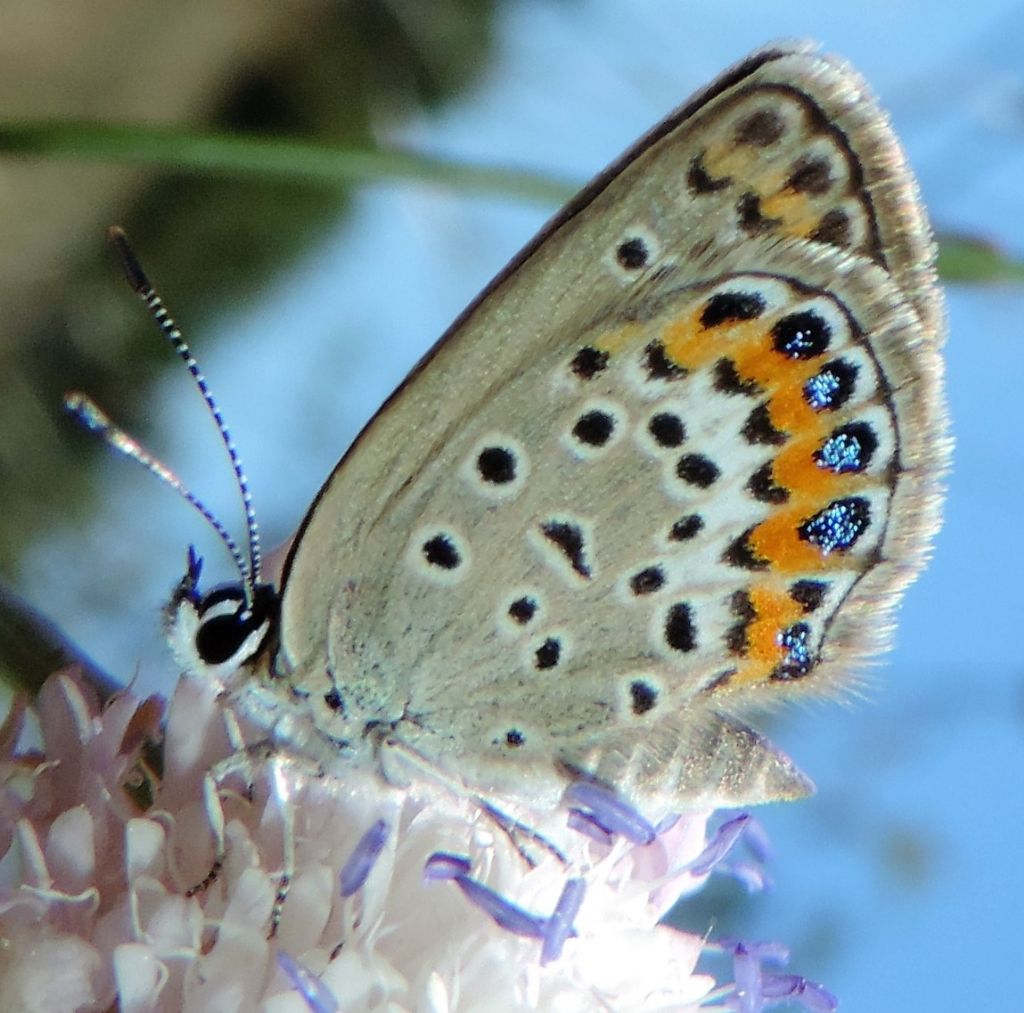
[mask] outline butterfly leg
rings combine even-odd
[[[191,897],[208,889],[217,878],[223,867],[226,854],[225,819],[220,794],[220,784],[234,773],[244,773],[246,787],[244,797],[251,802],[253,794],[253,769],[250,748],[246,746],[236,717],[229,709],[223,712],[225,730],[232,749],[230,754],[205,773],[203,791],[205,809],[214,840],[214,858],[206,875],[186,891],[186,896]]]
[[[533,842],[565,866],[569,862],[562,850],[530,823],[521,820],[500,808],[492,801],[476,793],[460,779],[443,771],[407,743],[395,736],[381,743],[377,753],[381,773],[385,780],[396,786],[409,784],[411,770],[425,781],[437,785],[456,798],[468,800],[503,832],[528,867],[535,868],[540,861],[528,850],[528,842]]]
[[[472,799],[478,807],[507,837],[514,848],[529,868],[536,868],[540,862],[528,848],[531,842],[552,856],[563,865],[568,865],[568,859],[562,850],[536,828],[500,809],[491,802],[480,796],[476,796]]]
[[[280,922],[282,910],[295,874],[296,865],[295,856],[295,806],[291,800],[292,788],[285,768],[296,763],[295,759],[276,754],[270,758],[273,794],[278,804],[282,822],[282,864],[270,917],[269,939],[276,935]],[[311,764],[299,763],[304,767],[309,767],[317,777],[324,777],[323,770]]]
[[[316,764],[278,753],[270,742],[263,741],[246,745],[235,716],[229,710],[225,715],[225,724],[232,752],[212,767],[204,776],[204,805],[214,841],[214,857],[207,875],[185,892],[188,897],[209,889],[224,868],[228,848],[223,800],[224,781],[239,773],[244,779],[244,788],[240,796],[250,803],[254,800],[257,768],[266,770],[271,793],[279,808],[282,827],[282,862],[270,917],[268,939],[276,934],[295,869],[295,814],[292,799],[293,789],[286,768],[300,765],[308,775],[323,777],[323,772]]]

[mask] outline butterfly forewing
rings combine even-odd
[[[844,665],[879,645],[895,597],[918,568],[937,518],[936,480],[943,458],[937,326],[941,317],[926,226],[898,147],[876,106],[850,71],[800,49],[758,53],[674,114],[573,203],[481,298],[374,419],[324,487],[298,538],[284,584],[279,671],[304,695],[318,731],[341,742],[376,728],[472,788],[553,801],[567,776],[589,774],[605,779],[643,805],[750,802],[802,793],[807,784],[791,765],[736,719],[752,705],[838,682]]]

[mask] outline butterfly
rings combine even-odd
[[[898,140],[865,84],[850,68],[802,43],[755,51],[667,117],[569,203],[462,314],[361,432],[321,489],[294,539],[279,586],[262,584],[256,557],[242,564],[242,584],[202,594],[194,559],[167,609],[172,639],[184,667],[202,673],[279,747],[335,769],[372,766],[393,784],[433,776],[484,799],[509,798],[548,810],[580,779],[605,786],[646,814],[797,798],[812,790],[808,778],[750,724],[752,714],[781,700],[838,692],[859,663],[885,646],[900,595],[924,564],[938,522],[947,449],[942,383],[943,310],[928,222]]]

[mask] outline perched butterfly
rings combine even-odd
[[[746,723],[751,712],[785,698],[836,690],[857,663],[884,646],[899,596],[921,567],[937,524],[947,450],[941,377],[942,307],[928,225],[897,139],[862,81],[845,65],[789,43],[754,53],[669,116],[571,202],[462,315],[370,422],[321,489],[293,544],[279,589],[260,584],[258,561],[243,565],[243,586],[200,595],[197,565],[191,566],[168,610],[174,638],[186,666],[205,673],[282,748],[330,766],[375,765],[393,783],[432,775],[477,797],[522,800],[539,810],[555,806],[569,782],[593,779],[651,815],[690,806],[742,805],[805,795],[811,784],[792,763]],[[155,301],[141,272],[137,288]]]

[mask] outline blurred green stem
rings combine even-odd
[[[0,123],[0,155],[114,162],[157,166],[163,169],[280,179],[313,183],[377,183],[387,180],[403,180],[440,185],[455,191],[487,193],[559,207],[578,189],[570,181],[524,170],[468,166],[464,163],[393,149],[359,149],[348,146],[305,142],[263,135],[203,134],[166,127],[58,120]],[[1024,263],[980,241],[951,235],[940,237],[940,273],[946,280],[971,282],[1024,281]]]
[[[517,196],[525,200],[556,205],[563,203],[577,189],[570,182],[527,171],[468,166],[463,163],[392,149],[364,149],[256,135],[203,134],[164,127],[73,121],[33,121],[0,124],[0,154],[154,165],[166,169],[225,173],[323,183],[380,182],[391,178],[443,185],[452,189]]]

